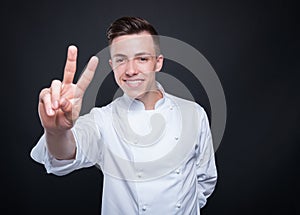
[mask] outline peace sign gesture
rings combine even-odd
[[[53,80],[49,88],[45,88],[40,92],[39,101],[39,114],[42,125],[46,131],[53,133],[61,133],[72,128],[74,121],[78,118],[81,109],[82,101],[85,91],[90,83],[94,75],[98,62],[98,58],[94,56],[90,59],[85,70],[76,84],[73,83],[74,76],[76,71],[77,57],[77,48],[73,45],[68,48],[67,58],[64,71],[63,81]]]

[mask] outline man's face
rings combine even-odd
[[[110,51],[111,55],[110,64],[114,72],[115,79],[120,88],[129,96],[133,98],[141,99],[146,93],[156,89],[155,80],[155,73],[161,70],[163,63],[163,55],[156,56],[155,47],[152,36],[147,32],[142,32],[138,34],[127,35],[116,37],[112,42]]]

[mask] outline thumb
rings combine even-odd
[[[60,107],[66,118],[69,122],[72,122],[74,118],[73,114],[75,114],[74,111],[76,110],[73,110],[74,108],[72,104],[68,99],[64,98],[63,97],[60,101]]]

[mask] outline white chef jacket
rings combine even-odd
[[[101,168],[104,175],[102,205],[101,214],[106,215],[161,214],[165,215],[174,214],[200,215],[200,210],[206,203],[207,199],[212,193],[215,187],[217,179],[217,173],[214,156],[211,133],[207,116],[203,108],[194,102],[184,100],[166,93],[160,88],[163,94],[163,98],[156,102],[154,110],[145,110],[142,102],[132,99],[125,94],[106,106],[99,108],[94,108],[87,114],[78,118],[72,130],[76,143],[76,156],[74,160],[57,160],[48,152],[44,134],[31,152],[31,157],[36,161],[43,164],[48,172],[57,175],[65,175],[77,169],[95,165]],[[164,130],[154,144],[140,147],[138,142],[128,143],[122,133],[122,129],[116,129],[116,124],[112,122],[116,119],[115,107],[127,110],[128,123],[133,132],[143,137],[153,129],[149,121],[154,114],[160,114],[165,120]],[[150,163],[150,168],[143,169],[143,165],[137,171],[133,171],[133,175],[127,174],[128,166],[122,166],[127,161]],[[182,135],[182,131],[186,133],[186,138],[190,138],[189,143],[183,142],[189,149],[179,151],[187,151],[186,155],[182,156],[175,149]],[[189,123],[182,123],[183,114],[179,110],[188,108],[192,108],[196,114],[185,122]],[[159,163],[154,162],[168,156],[169,160],[163,160]],[[107,155],[109,150],[113,155],[113,159]],[[199,126],[195,126],[191,121],[192,119]],[[167,162],[174,166],[166,165]]]

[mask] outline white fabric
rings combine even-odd
[[[61,161],[54,158],[48,153],[44,134],[31,152],[31,157],[36,161],[44,165],[48,173],[59,175],[65,175],[77,169],[95,165],[100,166],[104,174],[102,209],[102,215],[119,214],[180,214],[199,215],[202,208],[213,191],[217,180],[217,172],[215,164],[211,133],[208,120],[204,109],[196,103],[183,100],[163,92],[163,98],[156,103],[154,110],[144,110],[144,105],[140,101],[130,99],[126,94],[106,106],[101,108],[93,108],[90,113],[80,117],[76,122],[72,130],[75,137],[77,149],[75,159]],[[136,162],[150,162],[159,159],[172,152],[182,135],[182,126],[191,126],[187,129],[192,133],[187,134],[189,137],[193,133],[197,135],[193,142],[188,154],[182,162],[162,174],[157,170],[153,170],[155,177],[150,178],[151,173],[139,169],[138,176],[139,180],[126,180],[117,175],[109,168],[111,164],[106,161],[107,147],[117,156],[123,159]],[[114,107],[123,107],[128,108],[128,117],[130,126],[134,132],[140,135],[145,135],[151,131],[150,121],[151,115],[159,113],[164,117],[166,124],[161,136],[155,144],[147,147],[140,147],[125,141],[120,131],[116,129],[113,122],[114,114]],[[193,123],[186,125],[181,123],[181,115],[176,106],[176,101],[182,102],[195,110],[197,117],[193,119],[200,125],[196,129]],[[127,172],[126,168],[120,171]]]

